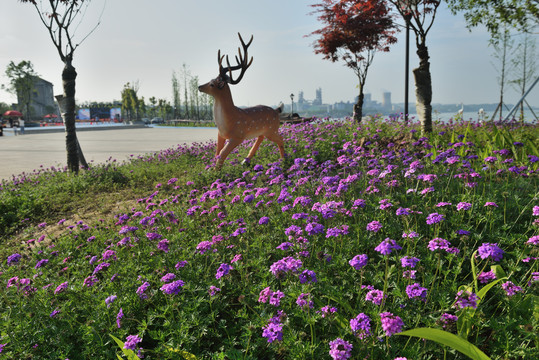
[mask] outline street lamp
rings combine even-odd
[[[409,111],[408,106],[409,102],[408,98],[409,92],[409,42],[410,22],[413,12],[415,12],[417,8],[415,4],[411,4],[407,1],[406,4],[402,6],[403,17],[406,23],[406,34],[405,57],[405,81],[404,104],[404,109],[405,121],[408,122],[408,117]]]
[[[293,117],[293,106],[294,102],[293,104],[294,94],[292,93],[290,94],[291,102],[291,117]]]

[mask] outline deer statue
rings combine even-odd
[[[260,145],[265,137],[276,144],[279,149],[281,158],[285,157],[283,138],[279,133],[280,119],[279,114],[282,110],[282,104],[276,109],[263,105],[241,109],[234,105],[229,85],[238,84],[253,60],[252,56],[249,62],[247,50],[253,39],[253,35],[246,45],[240,34],[238,33],[243,49],[244,55],[238,47],[239,59],[236,55],[237,65],[231,67],[228,56],[226,56],[227,67],[223,67],[222,63],[225,56],[221,56],[220,49],[218,52],[219,76],[205,84],[199,86],[198,90],[214,97],[214,120],[218,129],[217,146],[216,152],[217,162],[216,168],[220,169],[231,151],[247,139],[258,138],[242,164],[249,164],[251,159],[256,153]],[[240,69],[239,75],[234,80],[232,72]],[[228,141],[225,146],[225,139]]]

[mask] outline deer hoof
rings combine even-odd
[[[251,159],[247,158],[246,158],[240,163],[245,166],[246,166],[250,165],[251,161]]]

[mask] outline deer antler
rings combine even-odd
[[[220,49],[218,52],[219,74],[224,79],[230,84],[234,85],[239,83],[248,67],[250,66],[253,60],[253,56],[247,64],[248,54],[247,50],[253,40],[253,34],[250,40],[246,45],[243,40],[240,33],[238,33],[243,48],[244,54],[242,57],[241,49],[238,47],[238,52],[239,58],[235,55],[237,65],[231,67],[228,56],[226,55],[227,68],[222,66],[222,62],[225,56],[221,56]],[[232,77],[232,72],[237,70],[241,70],[239,76],[234,80]]]

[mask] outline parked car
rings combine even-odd
[[[143,118],[141,119],[144,124],[150,124],[150,119],[148,118]]]
[[[164,120],[163,119],[159,117],[156,117],[151,119],[151,124],[159,124],[164,123]]]

